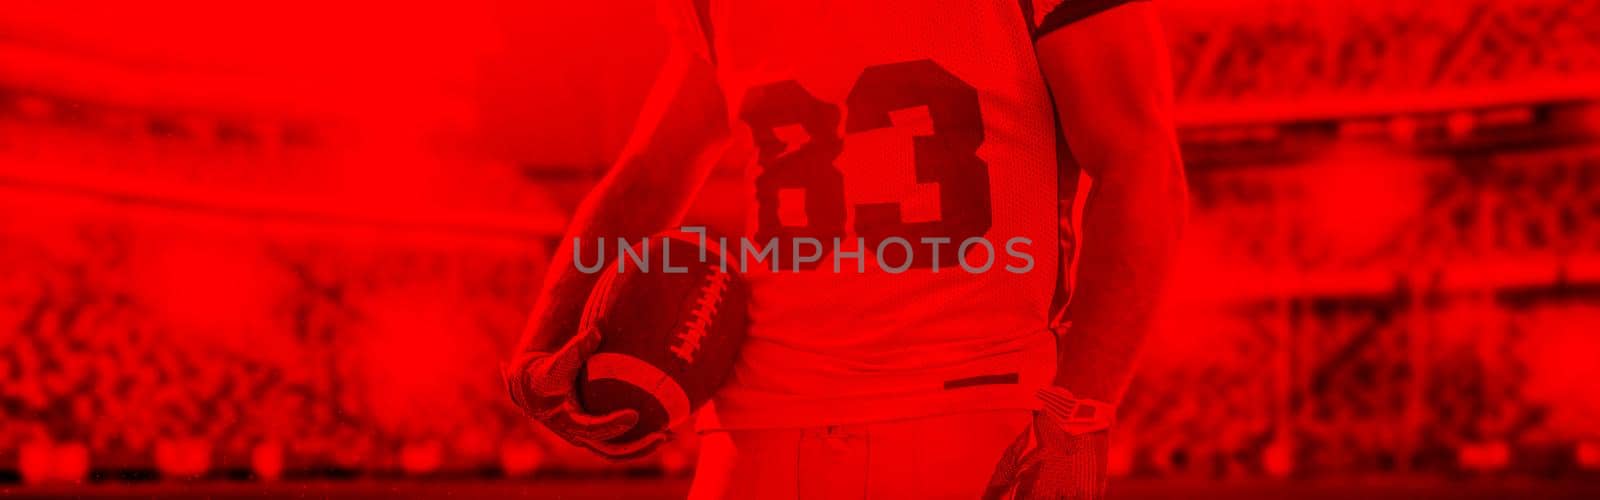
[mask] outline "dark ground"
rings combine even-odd
[[[504,498],[627,499],[682,498],[688,487],[687,479],[602,478],[598,479],[460,480],[361,479],[346,481],[290,481],[271,483],[235,482],[149,482],[77,486],[61,485],[27,486],[14,484],[0,485],[0,497],[13,498],[71,497],[76,498]],[[1195,498],[1329,500],[1419,500],[1437,498],[1468,499],[1581,499],[1600,499],[1600,479],[1473,478],[1455,481],[1435,478],[1402,480],[1386,479],[1253,480],[1215,481],[1195,479],[1126,479],[1112,482],[1112,498],[1135,499],[1191,499]]]

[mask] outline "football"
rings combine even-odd
[[[626,408],[637,410],[641,418],[634,429],[612,440],[623,444],[684,422],[715,393],[731,371],[747,331],[749,287],[733,270],[723,270],[721,255],[713,245],[703,253],[698,234],[672,232],[632,245],[632,254],[616,254],[588,299],[581,328],[599,328],[602,342],[585,364],[578,386],[578,399],[587,412],[602,414]]]

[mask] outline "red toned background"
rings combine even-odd
[[[259,8],[185,0],[124,3],[72,0],[10,3],[0,10],[0,494],[236,494],[681,495],[696,445],[687,439],[636,463],[607,464],[534,429],[504,399],[495,369],[520,330],[552,245],[575,204],[617,153],[663,53],[651,11],[620,4],[462,0],[368,7],[290,0]],[[1600,3],[1589,0],[1200,1],[1162,0],[1175,67],[1180,128],[1194,203],[1180,271],[1125,407],[1112,454],[1113,490],[1134,497],[1540,496],[1600,491],[1600,101]],[[716,226],[735,219],[732,161],[712,179],[691,217]]]

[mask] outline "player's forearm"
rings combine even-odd
[[[1151,142],[1147,147],[1124,151],[1123,161],[1133,163],[1107,172],[1094,182],[1085,206],[1077,280],[1067,317],[1072,327],[1061,335],[1057,383],[1080,396],[1115,403],[1132,375],[1138,350],[1151,327],[1153,314],[1176,253],[1180,229],[1186,213],[1186,190],[1176,146],[1169,139]],[[1117,161],[1108,155],[1096,161]],[[1157,134],[1164,139],[1171,135]]]
[[[618,240],[633,242],[665,229],[675,222],[687,200],[665,199],[664,193],[650,193],[649,186],[637,181],[608,177],[587,196],[576,212],[568,230],[559,241],[532,315],[526,327],[519,347],[520,351],[553,351],[575,332],[589,292],[598,280],[599,274],[579,271],[575,263],[575,242],[579,242],[586,254],[593,255],[599,244],[614,257]],[[601,258],[609,262],[606,252],[600,251]]]
[[[672,227],[680,221],[703,182],[726,147],[729,135],[726,119],[726,104],[716,81],[714,68],[704,61],[682,53],[673,53],[664,65],[641,111],[633,133],[615,165],[580,205],[557,248],[533,312],[517,349],[551,351],[574,335],[587,298],[599,275],[580,271],[574,261],[574,241],[583,242],[585,254],[592,255],[602,239],[614,259],[618,238],[633,242]]]

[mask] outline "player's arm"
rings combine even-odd
[[[574,262],[573,241],[582,241],[586,252],[593,252],[599,240],[606,240],[606,249],[614,253],[618,237],[634,242],[679,224],[691,202],[725,148],[729,134],[725,101],[715,77],[715,70],[703,46],[674,49],[663,66],[618,160],[579,206],[556,251],[531,316],[510,362],[503,368],[508,391],[517,405],[563,438],[607,456],[620,458],[646,453],[659,440],[619,446],[605,441],[631,429],[638,417],[631,409],[608,415],[588,415],[580,409],[571,389],[583,361],[599,343],[598,332],[578,332],[583,305],[600,276],[579,271]]]
[[[1070,328],[1061,336],[1057,384],[1080,397],[1116,403],[1131,376],[1137,352],[1151,326],[1151,316],[1173,261],[1187,205],[1185,180],[1173,121],[1173,94],[1168,51],[1151,2],[1134,2],[1110,8],[1040,37],[1036,44],[1041,66],[1057,105],[1058,115],[1072,155],[1092,181],[1082,217],[1081,247],[1076,284],[1067,312]]]
[[[1156,302],[1174,258],[1180,226],[1186,215],[1186,189],[1173,122],[1172,88],[1166,47],[1151,3],[1125,0],[1066,0],[1038,18],[1036,48],[1072,156],[1092,180],[1083,215],[1076,285],[1066,314],[1071,326],[1060,335],[1056,385],[1039,393],[1044,404],[1033,425],[1005,453],[994,472],[985,498],[1000,498],[1014,493],[1016,498],[1100,498],[1104,497],[1109,424],[1115,405],[1132,374],[1136,354],[1149,329]]]
[[[678,224],[727,143],[726,105],[715,80],[714,69],[708,62],[686,53],[675,53],[665,64],[632,133],[614,166],[580,204],[559,246],[518,350],[549,351],[562,345],[575,332],[584,302],[599,276],[578,271],[573,264],[573,240],[581,241],[586,252],[592,252],[598,239],[605,239],[607,249],[614,253],[616,237],[635,242]]]

